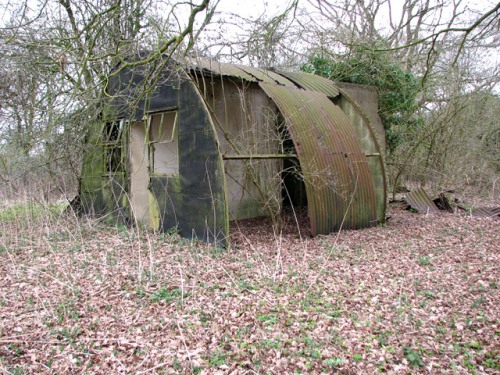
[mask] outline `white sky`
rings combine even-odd
[[[227,14],[232,13],[244,18],[252,19],[264,15],[269,19],[282,12],[291,4],[293,0],[220,0],[217,7],[218,14]],[[6,12],[6,7],[12,7],[13,4],[21,4],[26,2],[29,8],[34,10],[39,8],[40,4],[44,3],[47,0],[0,0],[0,25],[9,18]],[[496,5],[496,0],[463,0],[463,4],[470,9],[481,11],[489,9]],[[405,0],[390,0],[394,11],[398,15],[401,11],[401,7]],[[299,7],[307,7],[310,0],[299,0]],[[186,3],[185,0],[171,0],[172,3]],[[57,0],[48,0],[50,5],[50,3],[57,4]],[[333,4],[340,0],[327,0]],[[210,0],[215,4],[217,0]],[[200,1],[193,0],[195,4]],[[73,0],[75,4],[79,0]],[[161,0],[157,2],[161,4]],[[315,2],[318,0],[311,0]]]
[[[289,0],[220,0],[219,5],[217,9],[222,12],[230,12],[235,13],[241,16],[245,16],[254,17],[259,15],[266,11],[268,16],[272,17],[274,15],[278,14],[285,9],[293,1]],[[496,0],[465,0],[463,3],[471,9],[482,10],[493,8],[496,4]],[[400,11],[405,1],[403,0],[391,0],[391,3],[394,9]],[[309,0],[299,0],[299,6],[306,6]],[[337,0],[329,0],[330,3],[340,2]]]

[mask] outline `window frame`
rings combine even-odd
[[[147,132],[149,152],[149,166],[151,175],[159,176],[178,177],[180,172],[179,155],[179,141],[178,134],[179,112],[177,108],[164,109],[166,110],[152,112],[147,114]],[[167,145],[169,144],[176,145],[175,151],[176,159],[175,171],[164,172],[156,171],[155,168],[155,152],[159,144]],[[161,128],[163,121],[163,116],[168,113],[174,113],[175,115],[172,129],[170,137],[165,140],[161,140]],[[154,130],[153,125],[153,118],[161,114],[157,136],[158,140],[154,140],[153,133]]]
[[[119,119],[116,119],[104,122],[104,125],[101,133],[103,138],[102,144],[103,148],[103,152],[104,176],[121,175],[125,173],[125,157],[126,149],[124,139],[125,129],[128,123],[129,122],[123,118]],[[114,157],[114,153],[118,153],[117,162],[115,166],[113,161]],[[113,133],[115,125],[118,130],[115,137]]]

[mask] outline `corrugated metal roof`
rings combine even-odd
[[[430,198],[423,188],[417,188],[417,189],[407,194],[405,198],[406,202],[413,208],[417,210],[418,212],[423,213],[439,213],[440,211],[438,208]]]
[[[355,129],[340,108],[331,102],[324,93],[296,89],[260,82],[260,86],[276,103],[285,119],[299,158],[306,186],[308,205],[312,234],[327,234],[342,227],[351,229],[376,225],[376,200],[367,160],[363,154],[357,142]]]
[[[339,95],[339,90],[334,82],[324,77],[308,73],[302,72],[279,72],[279,74],[291,80],[301,87],[306,89],[323,93],[327,95],[328,97],[333,98]]]
[[[286,86],[291,87],[296,87],[296,85],[281,75],[269,70],[264,70],[262,69],[245,66],[240,65],[236,65],[236,66],[254,77],[259,81],[271,84],[277,84]]]
[[[217,61],[199,58],[191,58],[187,57],[185,61],[188,69],[198,70],[203,73],[207,73],[208,72],[220,76],[236,77],[247,81],[254,82],[258,82],[258,79],[247,73],[239,67],[237,65],[218,62]]]

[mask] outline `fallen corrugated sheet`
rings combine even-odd
[[[261,82],[260,86],[277,104],[285,120],[296,149],[305,183],[312,234],[327,234],[340,228],[352,229],[377,225],[376,199],[367,159],[362,152],[357,141],[355,130],[344,113],[323,93],[268,84]]]
[[[469,209],[463,206],[459,205],[457,207],[469,213],[471,217],[486,218],[491,218],[500,220],[500,207],[494,208],[488,208],[482,207]]]
[[[420,213],[439,213],[440,211],[439,209],[430,198],[423,188],[417,188],[417,189],[407,194],[405,199],[408,205],[412,208],[416,210]]]

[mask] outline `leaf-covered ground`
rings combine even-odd
[[[197,373],[201,374],[370,373],[500,373],[500,225],[498,221],[447,214],[425,216],[390,207],[391,218],[385,226],[313,238],[299,235],[293,220],[281,235],[272,234],[268,221],[254,220],[233,228],[232,246],[225,250],[181,239],[174,235],[160,235],[124,228],[112,228],[72,217],[33,213],[23,219],[13,214],[2,217],[0,223],[0,373],[27,374],[58,373]]]

